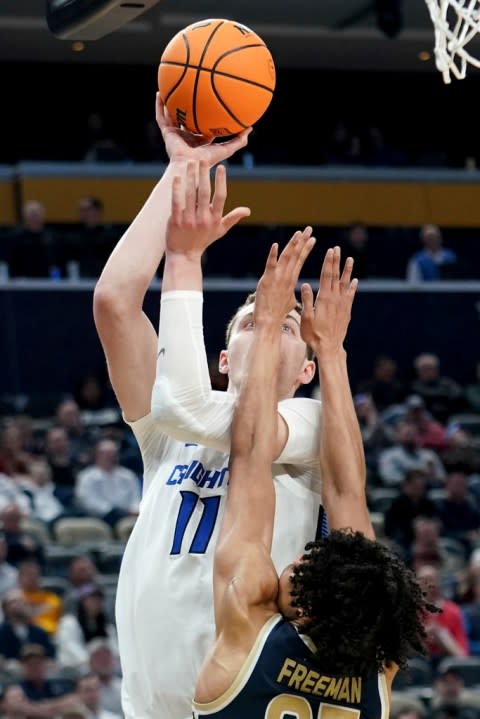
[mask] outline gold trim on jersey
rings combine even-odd
[[[222,709],[230,703],[239,693],[243,688],[252,674],[265,643],[271,631],[284,617],[280,614],[275,614],[265,623],[259,632],[252,647],[245,660],[240,670],[230,686],[216,699],[206,703],[201,703],[193,700],[192,704],[194,709],[205,714],[213,713]]]
[[[390,709],[390,704],[388,687],[386,677],[384,672],[378,673],[378,688],[381,705],[381,719],[389,719]]]
[[[307,635],[298,632],[298,635],[300,638],[310,650],[314,655],[317,651],[317,648],[315,644],[311,638]]]

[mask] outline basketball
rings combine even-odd
[[[191,132],[210,138],[233,135],[255,124],[266,111],[272,99],[276,77],[274,61],[269,50],[262,39],[245,25],[227,19],[207,19],[188,26],[175,35],[166,47],[161,57],[158,72],[158,84],[160,97],[177,125]]]

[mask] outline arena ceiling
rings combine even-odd
[[[96,42],[86,43],[82,51],[74,51],[71,41],[59,40],[49,32],[45,19],[45,0],[1,0],[0,5],[0,60],[25,61],[152,64],[158,62],[162,49],[176,32],[191,22],[209,17],[228,17],[249,25],[260,34],[269,46],[278,66],[297,68],[306,67],[341,69],[436,71],[432,57],[434,40],[433,31],[424,0],[399,0],[402,12],[403,27],[394,38],[387,37],[378,27],[373,0],[163,0],[155,7],[121,30]]]

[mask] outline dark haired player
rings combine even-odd
[[[318,357],[323,406],[320,458],[323,474],[323,498],[332,532],[330,536],[307,544],[304,552],[278,576],[270,555],[276,502],[271,468],[274,451],[277,385],[280,365],[280,322],[294,305],[294,289],[299,273],[292,270],[291,253],[297,252],[293,241],[277,260],[277,246],[272,247],[263,276],[258,284],[254,314],[254,336],[232,427],[229,492],[214,559],[214,599],[216,639],[199,675],[193,705],[194,719],[207,716],[217,719],[365,719],[387,719],[391,684],[398,667],[404,667],[411,651],[422,652],[424,635],[422,616],[433,608],[427,604],[413,574],[395,554],[375,540],[365,498],[365,468],[362,442],[349,386],[344,343],[357,283],[350,280],[353,262],[349,257],[340,278],[340,249],[328,250],[322,268],[320,288],[314,305],[311,286],[302,286],[301,336]]]

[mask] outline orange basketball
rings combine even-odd
[[[158,83],[160,96],[178,126],[209,138],[233,135],[256,123],[265,112],[271,102],[275,85],[275,66],[270,52],[261,38],[245,25],[227,19],[207,19],[195,23],[185,28],[172,38],[162,54],[158,71]]]

